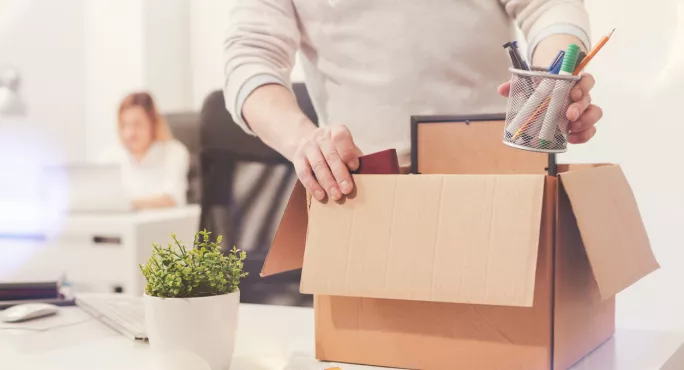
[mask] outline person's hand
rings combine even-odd
[[[343,196],[351,193],[354,187],[350,171],[356,170],[359,165],[359,157],[361,153],[354,143],[350,132],[346,126],[337,125],[317,128],[302,139],[296,151],[292,161],[299,179],[308,191],[319,201],[325,199],[326,195],[335,200],[339,200]]]
[[[570,95],[573,102],[569,107],[566,113],[567,118],[571,122],[569,127],[570,133],[568,139],[569,143],[578,144],[585,143],[591,139],[596,133],[596,129],[595,124],[603,117],[603,112],[601,108],[591,103],[591,97],[590,92],[595,84],[595,78],[590,74],[584,73],[580,81],[572,89]],[[507,82],[498,87],[499,92],[503,97],[508,97],[510,90],[510,82]]]

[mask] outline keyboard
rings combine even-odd
[[[141,297],[129,296],[122,294],[77,294],[75,297],[77,307],[78,306],[98,320],[132,340],[147,340],[145,328],[145,324],[143,303]]]

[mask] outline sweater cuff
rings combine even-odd
[[[561,34],[570,35],[578,38],[583,45],[585,50],[591,50],[591,44],[590,39],[586,31],[577,25],[568,23],[557,23],[548,26],[540,30],[534,34],[533,38],[530,39],[528,43],[528,60],[531,61],[535,51],[540,42],[549,36]]]
[[[260,86],[270,83],[276,83],[288,87],[284,80],[287,76],[279,77],[273,69],[263,65],[255,64],[249,64],[238,67],[232,70],[229,75],[224,86],[224,92],[225,106],[227,110],[231,115],[236,124],[245,130],[248,134],[255,135],[249,128],[243,117],[242,112],[243,104],[251,93]]]
[[[269,84],[278,84],[283,86],[287,86],[282,79],[273,75],[263,73],[261,74],[255,75],[246,80],[239,90],[236,96],[233,117],[236,123],[246,132],[251,135],[256,136],[256,135],[249,127],[243,116],[242,111],[245,102],[252,92],[261,86]]]

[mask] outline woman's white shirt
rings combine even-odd
[[[186,193],[188,188],[187,176],[190,164],[190,156],[186,147],[177,140],[157,141],[152,144],[140,162],[127,151],[122,149],[116,156],[122,170],[123,184],[128,196],[132,200],[167,195],[172,197],[177,205],[185,205],[187,201]]]

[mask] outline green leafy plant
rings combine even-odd
[[[233,247],[227,255],[223,254],[219,246],[222,240],[220,235],[214,243],[210,239],[210,233],[204,230],[195,235],[193,246],[190,250],[172,234],[173,243],[164,248],[156,244],[153,245],[153,253],[145,265],[140,265],[142,273],[147,281],[145,291],[149,296],[173,298],[204,297],[232,293],[239,289],[240,280],[248,275],[243,270],[246,252]]]

